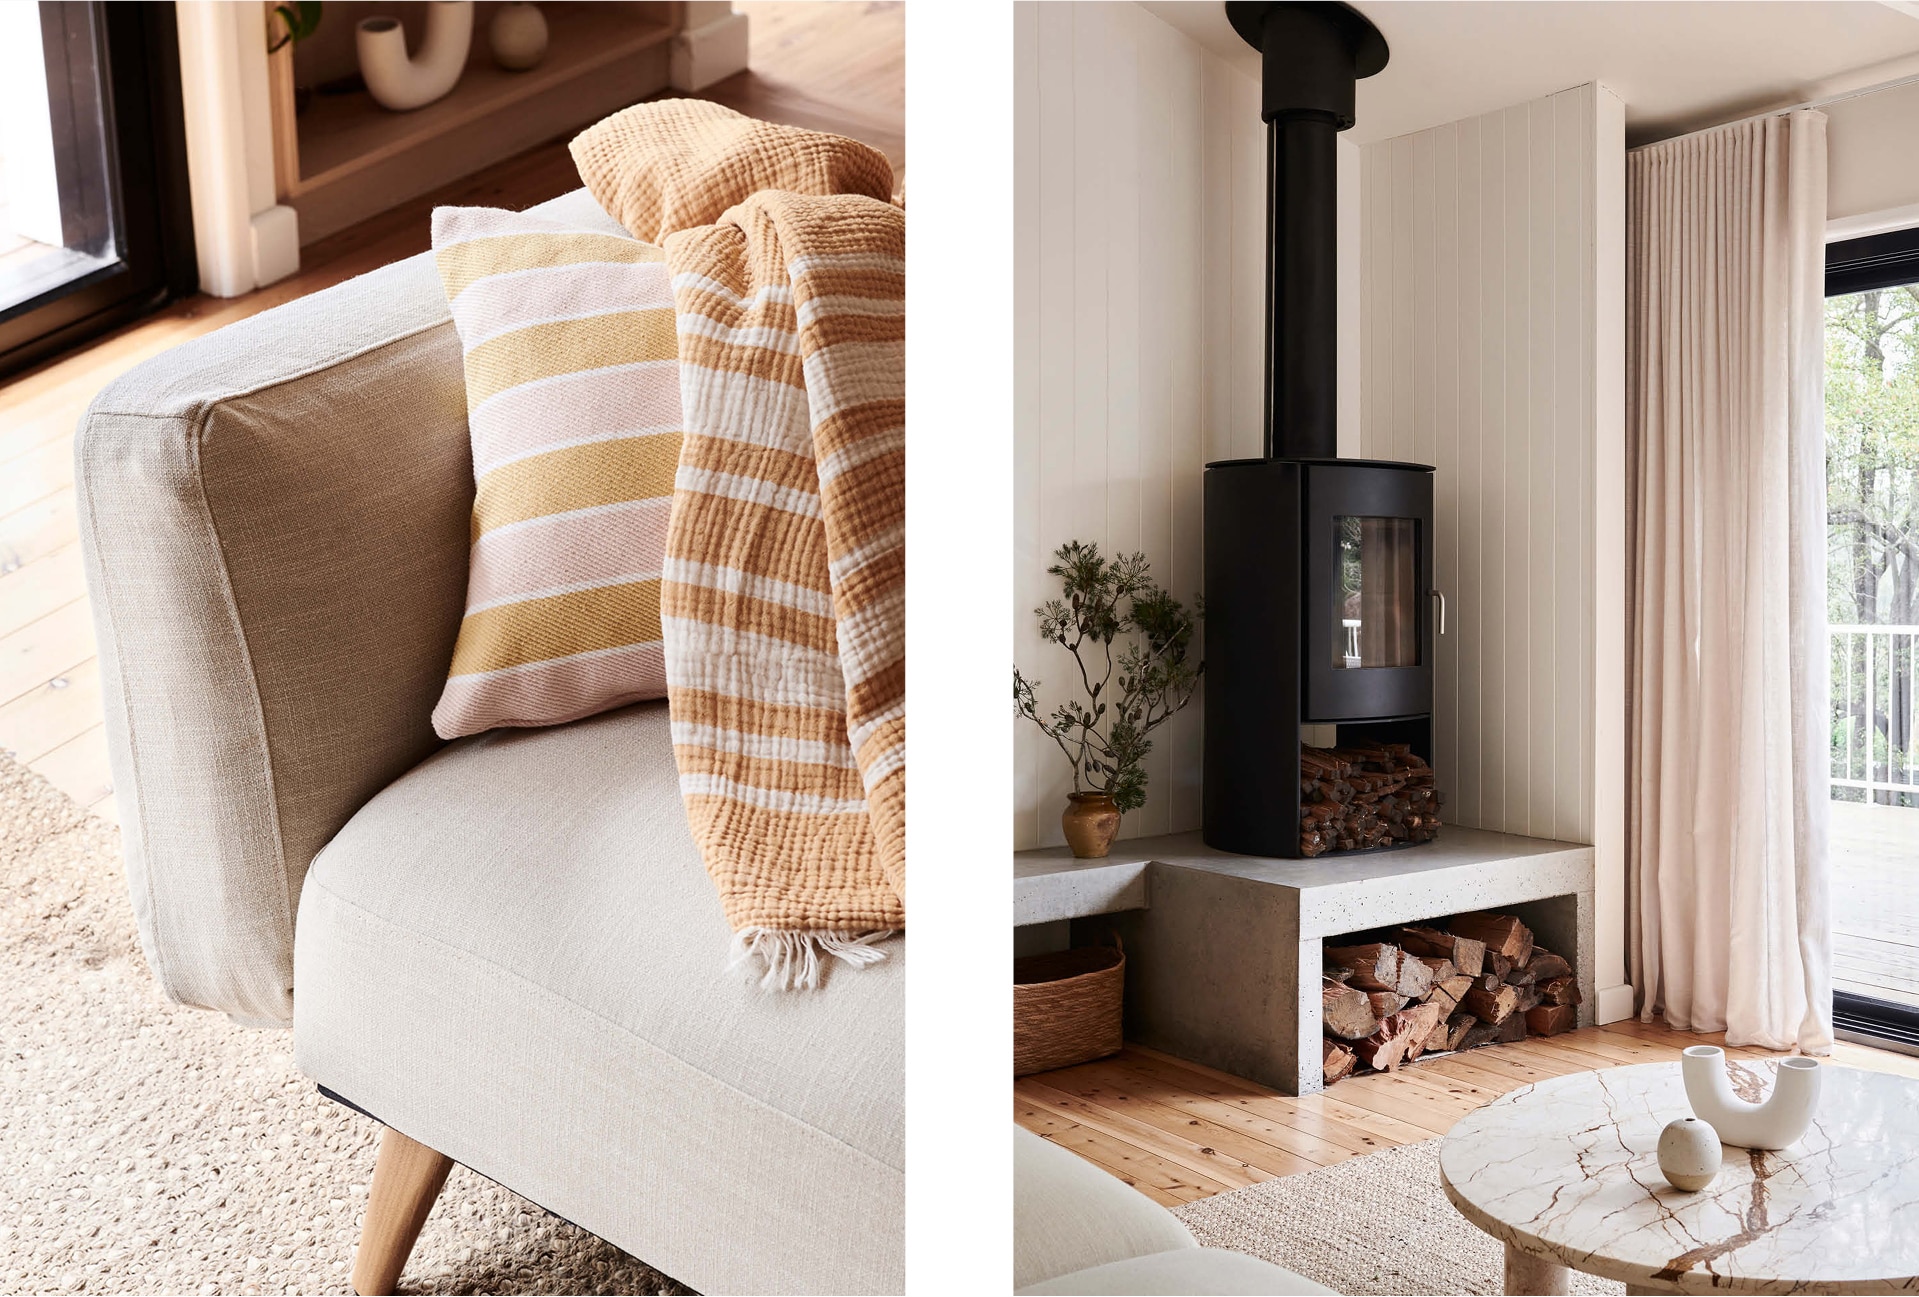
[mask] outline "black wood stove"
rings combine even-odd
[[[1269,132],[1265,457],[1208,464],[1204,478],[1204,582],[1207,605],[1203,836],[1217,849],[1276,857],[1302,856],[1302,725],[1336,726],[1338,746],[1386,744],[1430,762],[1434,635],[1443,631],[1444,606],[1432,580],[1433,469],[1422,465],[1336,458],[1336,136],[1354,124],[1355,81],[1386,66],[1388,47],[1374,25],[1346,4],[1265,2],[1225,4],[1237,33],[1263,52],[1263,113]]]

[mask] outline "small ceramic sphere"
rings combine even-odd
[[[491,49],[496,62],[502,67],[511,70],[525,70],[537,65],[543,57],[548,44],[548,27],[544,16],[536,4],[515,2],[501,5],[492,20],[489,31]]]
[[[1685,1192],[1705,1189],[1714,1179],[1722,1166],[1721,1143],[1713,1127],[1695,1117],[1687,1117],[1672,1121],[1662,1130],[1658,1144],[1658,1161],[1661,1170],[1672,1186]]]

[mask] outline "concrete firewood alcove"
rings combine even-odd
[[[1322,1090],[1321,971],[1326,940],[1391,925],[1421,923],[1463,911],[1490,910],[1517,915],[1542,943],[1571,962],[1582,994],[1578,1025],[1592,1025],[1594,1001],[1594,851],[1589,846],[1448,826],[1437,842],[1397,851],[1287,861],[1212,851],[1196,833],[1118,842],[1106,862],[1074,861],[1064,848],[1018,853],[1015,858],[1015,925],[1071,920],[1075,945],[1117,930],[1127,948],[1126,1038],[1299,1096]]]

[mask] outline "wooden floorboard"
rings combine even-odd
[[[1460,1117],[1498,1096],[1546,1077],[1652,1061],[1676,1061],[1686,1045],[1724,1043],[1724,1034],[1676,1032],[1659,1023],[1626,1022],[1422,1060],[1394,1074],[1351,1077],[1321,1095],[1289,1098],[1237,1077],[1133,1044],[1114,1057],[1015,1081],[1015,1121],[1074,1151],[1168,1206],[1444,1134]],[[1919,1077],[1919,1059],[1841,1042],[1831,1058],[1834,1063]],[[1733,1047],[1735,1057],[1773,1057],[1772,1051]]]
[[[285,280],[235,299],[194,296],[0,384],[0,748],[23,760],[81,803],[115,819],[104,743],[97,662],[78,548],[72,473],[74,428],[99,390],[134,366],[180,343],[430,248],[430,211],[439,205],[481,205],[522,209],[580,187],[565,140],[559,138],[303,248],[301,269]],[[700,94],[752,116],[852,136],[884,152],[904,177],[904,7],[896,3],[781,3],[739,3],[749,20],[750,68]]]

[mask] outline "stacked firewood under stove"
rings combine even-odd
[[[1327,1086],[1357,1071],[1392,1071],[1427,1054],[1552,1035],[1574,1028],[1581,997],[1574,972],[1566,959],[1535,944],[1531,931],[1515,916],[1473,911],[1425,926],[1407,926],[1370,940],[1325,945],[1323,982],[1324,1082]]]
[[[1301,856],[1315,857],[1332,850],[1360,850],[1398,844],[1430,841],[1438,836],[1440,799],[1431,767],[1406,744],[1359,743],[1337,748],[1301,747]]]

